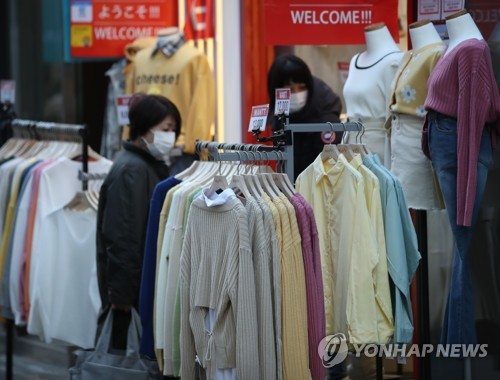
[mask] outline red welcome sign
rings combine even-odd
[[[123,56],[125,45],[141,37],[155,37],[160,29],[171,26],[178,26],[178,15],[177,0],[139,0],[135,1],[125,0],[70,0],[69,22],[70,44],[70,58],[98,58],[119,57]]]
[[[265,6],[265,42],[272,45],[292,45],[309,44],[314,45],[331,44],[365,44],[364,28],[372,23],[385,22],[395,40],[399,42],[398,23],[398,0],[264,0]]]

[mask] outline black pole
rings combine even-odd
[[[383,359],[381,355],[377,355],[376,358],[376,379],[379,380],[383,380]]]
[[[416,229],[419,251],[422,257],[418,274],[418,309],[419,344],[430,344],[429,297],[428,255],[427,224],[427,212],[422,210],[416,210]],[[431,359],[427,356],[419,358],[419,379],[426,380],[431,380]]]
[[[82,138],[82,167],[83,173],[88,173],[88,164],[89,160],[88,151],[88,131],[87,126],[83,126],[85,127],[80,130],[80,134]],[[82,190],[84,191],[88,190],[88,180],[85,174],[83,179],[82,177]]]
[[[13,380],[13,342],[14,328],[14,324],[11,319],[7,319],[6,324],[7,335],[6,338],[6,380]]]

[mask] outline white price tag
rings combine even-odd
[[[280,88],[275,90],[275,109],[274,113],[275,115],[279,115],[283,114],[289,116],[290,106],[291,90],[288,88]]]
[[[16,82],[13,80],[1,80],[0,83],[0,102],[14,104],[15,102]]]
[[[251,118],[249,123],[249,127],[248,131],[250,132],[259,130],[264,131],[266,127],[267,118],[269,110],[269,104],[264,105],[256,106],[252,106]]]
[[[129,123],[128,112],[129,114],[129,103],[131,96],[132,95],[121,95],[123,96],[118,96],[116,99],[117,106],[118,120],[119,125],[128,125]]]

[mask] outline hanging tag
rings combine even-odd
[[[252,109],[251,115],[248,132],[257,131],[265,131],[266,127],[267,118],[269,110],[269,104],[265,104],[267,105],[253,106]]]
[[[132,95],[121,95],[116,98],[116,102],[118,117],[118,121],[119,125],[123,126],[129,124],[128,111],[129,113],[129,103],[131,96]]]
[[[16,83],[14,80],[1,80],[0,83],[0,102],[13,104],[15,103],[15,99]]]
[[[287,116],[289,115],[290,107],[291,90],[288,88],[280,88],[275,90],[275,97],[276,101],[274,115],[281,115],[283,114]]]

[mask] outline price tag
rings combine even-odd
[[[264,131],[266,127],[267,118],[269,110],[269,104],[264,105],[256,106],[252,106],[251,118],[249,123],[249,127],[248,131],[250,132],[259,130]]]
[[[128,125],[129,123],[128,113],[129,111],[129,104],[130,98],[133,96],[129,95],[121,95],[116,98],[117,111],[118,115],[118,121],[119,125]]]
[[[15,102],[15,98],[16,84],[14,80],[1,80],[0,83],[0,102],[14,104]]]
[[[275,90],[275,97],[276,101],[274,114],[277,115],[286,114],[284,115],[289,115],[290,107],[291,90],[288,88],[281,88]]]

